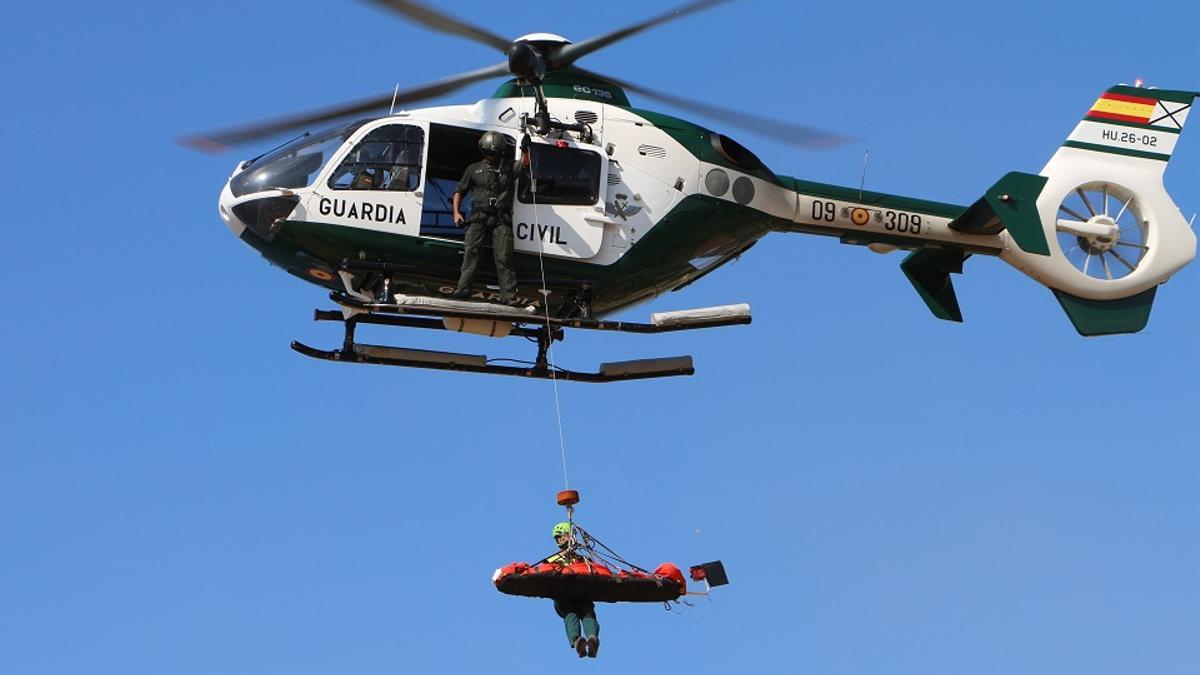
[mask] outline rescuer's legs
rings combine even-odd
[[[574,601],[559,599],[555,599],[554,604],[555,611],[563,620],[569,644],[576,650],[578,656],[583,657],[586,653],[586,640],[581,633],[581,620],[577,605]]]
[[[512,263],[514,244],[513,228],[511,223],[502,223],[493,229],[493,243],[494,259],[502,302],[509,304],[513,303],[516,298],[517,279]]]
[[[478,262],[478,254],[486,233],[486,224],[479,220],[472,220],[468,226],[464,236],[464,251],[460,277],[452,297],[461,298],[469,297],[470,287],[474,277]]]
[[[599,644],[599,625],[595,612],[594,603],[590,601],[584,601],[579,603],[578,608],[580,615],[582,633],[586,640],[587,656],[595,658],[598,652]]]

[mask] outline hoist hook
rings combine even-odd
[[[568,516],[568,521],[573,523],[574,505],[580,502],[579,492],[575,490],[565,490],[557,493],[556,498],[557,504],[566,508]]]

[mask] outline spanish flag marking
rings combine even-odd
[[[1149,124],[1157,103],[1156,99],[1146,98],[1110,93],[1104,93],[1088,112],[1088,117],[1101,118],[1134,123]]]

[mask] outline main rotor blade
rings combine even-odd
[[[234,146],[295,130],[356,115],[361,115],[384,110],[395,101],[395,105],[407,104],[432,98],[461,88],[476,81],[509,75],[507,62],[439,80],[432,83],[297,115],[188,137],[180,140],[182,144],[204,151],[219,152]]]
[[[565,68],[584,56],[631,36],[648,29],[728,1],[730,0],[694,0],[677,8],[646,20],[607,34],[564,46],[552,55],[552,68]]]
[[[411,0],[369,0],[375,4],[380,5],[397,12],[413,21],[442,32],[466,38],[495,48],[504,53],[508,49],[512,41],[448,15],[439,10]]]
[[[594,78],[611,82],[625,89],[662,101],[680,109],[693,111],[702,115],[793,145],[812,150],[831,148],[853,142],[857,139],[810,127],[761,116],[655,91],[576,67],[576,71]]]

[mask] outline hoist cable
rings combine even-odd
[[[543,253],[544,240],[539,236],[537,249],[540,275],[542,300],[547,344],[547,352],[554,395],[556,417],[564,482],[564,489],[569,489],[565,440],[561,411],[561,407],[556,374],[558,369],[554,357],[554,342],[549,313],[549,292],[546,280]],[[532,143],[523,150],[529,154],[529,169],[534,221],[530,232],[536,232],[538,220],[537,187],[536,173],[533,162]],[[525,89],[523,84],[521,88],[523,99],[525,96]],[[528,131],[523,129],[524,135],[528,138]]]

